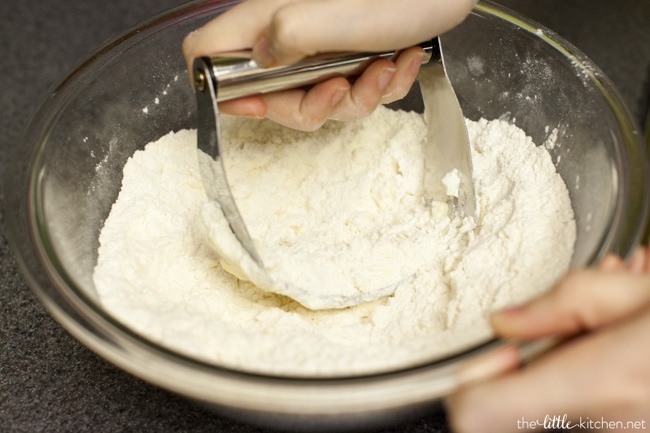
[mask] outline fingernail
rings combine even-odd
[[[267,116],[263,115],[262,115],[256,112],[245,112],[240,115],[253,119],[263,119]]]
[[[262,37],[255,45],[253,49],[253,57],[257,64],[262,67],[268,67],[273,66],[276,62],[275,57],[271,51],[265,37]]]
[[[331,106],[333,107],[337,105],[344,97],[349,90],[349,87],[341,87],[336,90],[331,99]]]
[[[199,33],[199,29],[196,29],[188,34],[184,39],[182,47],[184,52],[186,55],[192,52],[192,49],[195,43],[195,40]]]
[[[624,262],[617,255],[609,253],[602,259],[597,268],[607,271],[616,271],[621,270],[625,268]]]
[[[640,273],[644,272],[645,266],[645,251],[642,247],[637,247],[630,259],[628,267],[629,267],[630,271],[636,273]]]
[[[423,52],[417,55],[413,60],[410,66],[410,71],[412,75],[417,75],[422,65],[422,63],[424,59],[425,53]]]
[[[377,83],[380,90],[383,90],[387,88],[395,73],[396,69],[397,68],[386,68],[385,70],[380,73]]]
[[[525,309],[525,305],[516,305],[508,307],[496,311],[492,314],[494,315],[505,316],[509,316],[519,314]]]
[[[505,333],[507,335],[513,326],[517,326],[518,321],[522,319],[522,314],[525,309],[525,305],[519,305],[515,306],[507,307],[501,310],[497,310],[490,315],[489,320],[491,327],[496,334],[501,334]]]

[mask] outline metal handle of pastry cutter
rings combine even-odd
[[[371,53],[350,53],[334,55],[331,54],[313,57],[294,64],[265,68],[260,68],[252,58],[250,51],[243,51],[223,54],[211,57],[202,57],[195,60],[194,70],[195,86],[197,91],[202,92],[205,87],[207,80],[211,80],[216,92],[216,101],[220,102],[256,94],[260,94],[289,89],[316,84],[337,76],[353,77],[359,75],[373,62],[381,58],[392,59],[398,55],[400,51],[391,51]],[[431,40],[419,45],[425,52],[423,63],[440,59],[440,52]]]

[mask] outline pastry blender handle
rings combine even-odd
[[[261,94],[316,84],[337,76],[352,77],[360,75],[372,62],[381,58],[392,59],[399,55],[399,51],[333,54],[328,54],[311,57],[297,63],[261,69],[251,57],[251,51],[244,51],[221,54],[209,57],[199,57],[194,60],[193,71],[195,90],[202,93],[207,89],[206,80],[212,80],[217,102],[225,101],[256,94]],[[441,60],[438,38],[419,44],[425,51],[424,63]]]

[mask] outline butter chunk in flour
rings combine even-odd
[[[488,338],[487,314],[494,309],[525,300],[549,287],[569,266],[575,239],[575,223],[567,190],[544,146],[537,146],[517,127],[501,120],[468,122],[479,214],[475,229],[466,221],[450,219],[443,207],[425,208],[421,204],[419,178],[422,168],[421,148],[424,125],[419,115],[380,108],[367,118],[353,122],[330,122],[314,134],[291,131],[267,121],[223,117],[222,138],[226,139],[224,161],[236,201],[254,238],[261,239],[262,255],[286,248],[265,258],[288,281],[298,277],[302,287],[318,289],[346,278],[364,284],[387,278],[385,273],[406,277],[390,297],[352,307],[317,311],[239,279],[225,270],[208,237],[204,192],[198,170],[195,131],[184,130],[168,134],[135,153],[125,166],[121,192],[102,229],[94,282],[104,307],[115,317],[148,338],[179,352],[228,367],[266,373],[305,376],[345,375],[386,371],[446,355]],[[345,269],[343,277],[323,269]]]

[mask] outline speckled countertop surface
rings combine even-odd
[[[0,432],[81,432],[90,431],[113,432],[259,432],[268,430],[231,420],[201,409],[181,398],[152,386],[119,370],[80,344],[57,324],[33,296],[25,280],[20,274],[4,235],[4,213],[3,209],[0,239]],[[107,39],[166,9],[182,4],[182,0],[87,0],[80,2],[57,0],[5,0],[0,3],[0,75],[2,82],[0,93],[0,169],[3,185],[7,150],[19,144],[18,139],[30,116],[46,96],[49,89],[64,78],[74,65]],[[565,37],[592,58],[616,84],[638,122],[642,124],[648,105],[650,66],[650,3],[643,0],[502,0],[501,3],[525,14]],[[381,432],[448,432],[443,412],[437,411],[424,417],[395,426],[386,426]]]

